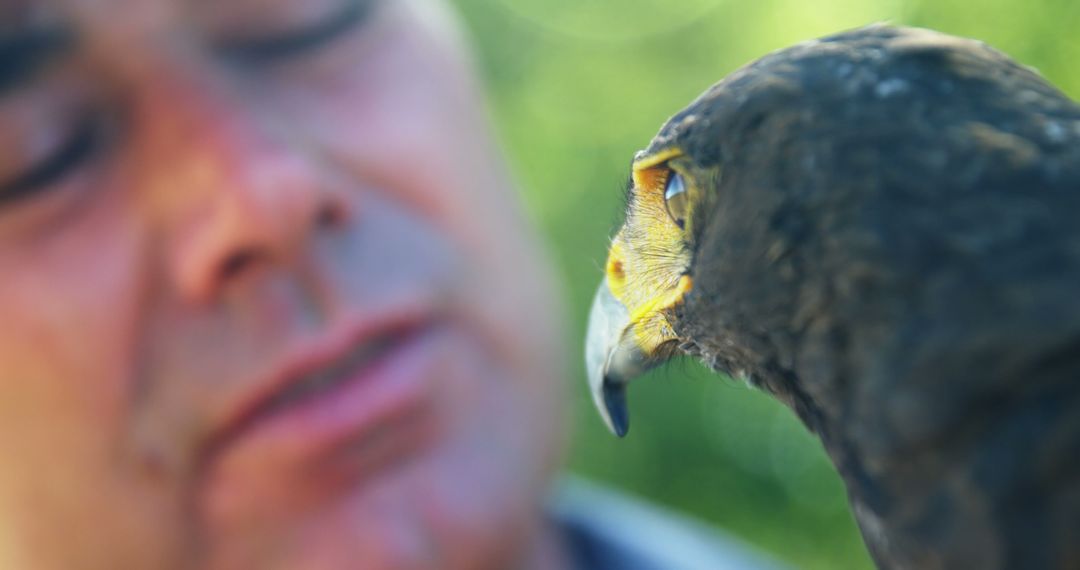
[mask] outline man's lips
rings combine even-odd
[[[294,383],[289,384],[257,406],[248,422],[258,421],[260,417],[271,416],[282,410],[302,403],[338,389],[342,384],[351,380],[364,369],[406,340],[414,331],[409,330],[386,331],[365,342],[362,342],[343,357],[321,369],[312,373],[298,377]]]
[[[435,323],[418,323],[402,328],[393,327],[355,344],[350,350],[267,394],[217,442],[217,447],[207,456],[202,489],[204,514],[220,524],[245,524],[280,516],[293,517],[420,453],[438,432],[434,410],[435,386],[432,382],[447,359],[446,327]]]
[[[232,407],[221,426],[208,441],[203,460],[209,464],[232,452],[233,447],[273,447],[277,460],[300,459],[297,455],[314,455],[340,444],[343,439],[357,440],[405,417],[422,416],[431,393],[427,381],[433,349],[428,339],[436,328],[435,323],[421,314],[404,312],[380,321],[345,329],[321,342],[297,351],[272,373],[265,376]]]

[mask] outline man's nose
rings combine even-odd
[[[210,302],[240,276],[267,266],[295,264],[309,251],[316,234],[344,223],[349,207],[341,189],[300,145],[290,139],[290,133],[282,126],[273,126],[265,119],[267,112],[246,101],[238,92],[209,75],[171,73],[146,95],[155,99],[143,105],[140,120],[153,126],[147,131],[157,155],[146,162],[155,166],[159,210],[168,222],[166,250],[170,275],[181,296],[190,302]]]

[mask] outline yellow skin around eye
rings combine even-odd
[[[630,326],[636,343],[645,354],[652,355],[664,345],[677,339],[668,318],[671,309],[678,305],[692,286],[691,278],[685,273],[690,263],[690,252],[686,245],[686,233],[670,217],[664,202],[665,184],[671,172],[665,162],[682,154],[678,149],[669,149],[640,159],[633,166],[634,191],[625,222],[612,241],[606,266],[608,285],[614,297],[626,307],[630,315]]]

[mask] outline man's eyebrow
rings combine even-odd
[[[63,28],[49,28],[45,29],[9,30],[0,31],[0,96],[28,81],[46,65],[74,47],[74,37],[70,30]]]

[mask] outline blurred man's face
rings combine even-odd
[[[440,6],[418,0],[2,0],[0,9],[0,484],[0,567],[25,568],[481,568],[505,562],[522,541],[552,461],[559,362],[549,276],[520,215],[487,133],[468,66]]]

